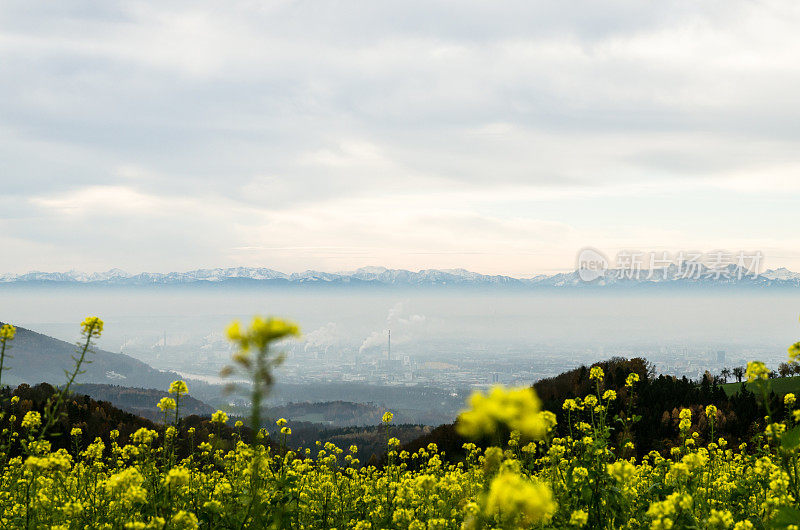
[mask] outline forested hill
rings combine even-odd
[[[9,344],[5,365],[9,369],[2,374],[4,384],[16,385],[21,383],[36,384],[43,382],[58,385],[65,381],[65,370],[70,370],[74,368],[73,356],[76,350],[75,344],[56,339],[21,327],[16,327],[16,337]],[[172,381],[181,378],[176,373],[157,370],[146,364],[127,355],[100,350],[96,350],[86,358],[90,363],[83,366],[85,373],[79,376],[80,383],[112,383],[130,387],[167,388]],[[76,339],[80,338],[76,325]]]
[[[603,368],[605,375],[600,394],[609,388],[618,394],[609,411],[612,418],[624,413],[630,403],[632,415],[639,417],[632,431],[637,455],[642,456],[651,450],[664,451],[679,444],[678,415],[682,408],[691,409],[701,438],[699,442],[706,443],[712,441],[704,411],[706,406],[712,404],[719,408],[715,436],[723,436],[732,444],[747,440],[759,429],[759,422],[763,422],[764,410],[758,403],[754,394],[742,383],[736,391],[726,392],[715,378],[707,375],[702,382],[662,375],[656,376],[652,367],[646,360],[639,358],[629,359],[616,358],[594,364]],[[558,419],[557,435],[569,435],[567,414],[561,407],[565,399],[582,398],[589,394],[597,394],[596,382],[589,379],[590,367],[581,367],[538,382],[533,386],[543,403],[544,408],[555,413]],[[440,425],[430,433],[408,444],[404,448],[412,452],[433,442],[456,458],[462,451],[462,444],[468,441],[457,434],[455,424]],[[771,394],[770,406],[775,418],[781,419],[786,416],[787,410],[780,395]],[[639,380],[629,389],[625,384],[626,376],[632,372],[639,374]],[[620,423],[614,420],[614,443],[620,443]]]
[[[142,388],[134,388],[105,384],[79,384],[73,386],[73,391],[77,394],[85,394],[98,401],[106,401],[120,409],[157,422],[163,421],[163,414],[155,405],[164,397],[173,397],[167,391]],[[216,409],[190,395],[181,396],[180,407],[180,417],[194,415],[208,418]]]
[[[81,442],[82,446],[98,437],[108,444],[112,442],[111,431],[116,430],[119,434],[118,442],[122,445],[130,442],[132,433],[141,428],[153,429],[162,432],[156,441],[156,445],[163,444],[163,421],[156,422],[116,407],[108,401],[96,399],[77,391],[65,402],[64,415],[54,425],[48,437],[53,449],[74,447],[71,432],[74,427],[81,429]],[[32,386],[23,384],[14,389],[4,385],[0,390],[0,411],[11,421],[14,432],[24,432],[21,423],[27,411],[44,412],[45,405],[53,394],[55,388],[45,383]],[[216,433],[220,438],[227,449],[233,445],[234,432],[238,432],[246,440],[251,440],[250,431],[247,427],[236,429],[229,425],[221,426],[212,424],[207,416],[188,415],[181,418],[179,429],[179,453],[186,456],[190,451],[190,438],[186,431],[191,427],[195,428],[197,440],[207,440],[209,433]],[[16,396],[20,400],[12,401],[11,396]],[[181,400],[182,407],[186,395]]]

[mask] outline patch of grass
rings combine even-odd
[[[770,380],[773,391],[778,395],[783,395],[787,393],[800,393],[800,377],[781,377]],[[732,396],[738,392],[742,385],[746,385],[748,391],[754,392],[755,388],[753,384],[744,382],[740,383],[735,382],[721,385],[728,396]]]

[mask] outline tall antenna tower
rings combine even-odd
[[[391,331],[389,328],[388,333],[387,352],[387,360],[391,362]]]

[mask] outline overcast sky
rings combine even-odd
[[[573,269],[577,251],[588,244],[612,254],[623,248],[643,250],[762,250],[768,267],[800,268],[800,5],[796,1],[460,2],[305,1],[145,2],[4,0],[0,5],[0,272],[83,270],[169,271],[222,266],[263,266],[290,272],[312,269],[339,271],[373,264],[409,269],[461,267],[478,271],[522,276]]]

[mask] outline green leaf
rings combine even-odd
[[[781,446],[785,449],[790,451],[796,449],[800,444],[800,424],[787,431],[782,434],[781,439]]]
[[[777,530],[786,528],[790,525],[795,525],[800,523],[800,510],[786,506],[784,506],[777,509],[773,518],[770,522],[770,528]]]

